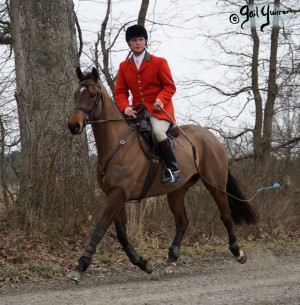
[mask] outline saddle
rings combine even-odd
[[[142,150],[147,157],[151,162],[144,184],[143,188],[140,195],[135,199],[130,199],[131,202],[139,202],[145,197],[153,182],[155,178],[159,165],[160,159],[161,159],[157,143],[154,136],[152,127],[150,121],[151,114],[147,110],[146,106],[142,104],[138,104],[132,108],[137,112],[136,119],[132,120],[128,120],[128,124],[132,127],[137,128],[138,132],[138,137],[140,146]],[[167,136],[172,139],[172,138],[176,138],[179,134],[179,130],[177,126],[173,124],[171,124],[167,132]]]
[[[136,116],[138,117],[134,120],[128,120],[129,125],[133,127],[137,127],[138,133],[138,137],[140,146],[146,156],[151,160],[156,157],[160,159],[160,156],[158,148],[157,143],[154,136],[152,126],[150,120],[151,115],[147,110],[146,106],[142,104],[137,105],[132,108],[137,112]],[[176,138],[179,134],[179,130],[176,125],[172,123],[167,131],[167,136],[171,139]]]

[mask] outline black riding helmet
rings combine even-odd
[[[128,43],[130,39],[138,37],[144,37],[147,41],[148,39],[148,35],[146,30],[144,26],[140,25],[135,25],[128,27],[126,31],[126,40]]]

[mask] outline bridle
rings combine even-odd
[[[95,101],[91,109],[88,109],[78,104],[75,105],[74,109],[80,110],[81,111],[88,115],[87,116],[83,123],[83,127],[87,127],[85,126],[92,123],[102,123],[114,121],[119,121],[126,120],[126,118],[120,119],[100,120],[94,121],[93,122],[92,117],[100,101],[102,102],[102,105],[104,105],[102,92],[100,86],[95,84],[79,84],[79,88],[90,86],[94,86],[100,89],[97,93]],[[100,164],[100,175],[104,175],[108,165],[113,158],[119,150],[126,142],[133,130],[135,130],[137,126],[139,124],[136,124],[136,126],[129,126],[129,128],[125,135],[122,137],[118,144],[112,152],[103,167]],[[127,118],[131,120],[134,118]]]
[[[83,85],[79,85],[79,88],[90,86],[94,86],[98,88],[99,88],[99,90],[96,96],[95,102],[94,103],[91,109],[89,109],[85,108],[78,104],[73,108],[81,111],[88,115],[83,123],[83,127],[85,127],[90,124],[95,123],[115,122],[116,121],[131,121],[136,119],[134,118],[129,117],[125,118],[117,119],[95,120],[92,120],[92,117],[100,101],[102,102],[102,105],[104,105],[103,102],[103,97],[102,93],[101,88],[99,85],[93,84],[81,84]]]
[[[90,109],[85,108],[78,104],[73,108],[81,111],[88,115],[87,116],[83,123],[83,127],[84,127],[92,122],[92,117],[100,101],[101,101],[103,105],[103,100],[101,88],[99,85],[93,84],[84,84],[79,87],[83,88],[81,87],[93,86],[99,88],[98,92],[97,93],[95,101],[93,105]]]

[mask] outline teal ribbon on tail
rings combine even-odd
[[[280,188],[280,184],[276,182],[276,183],[273,184],[273,186],[263,187],[257,190],[259,191],[268,190],[272,190],[278,188]]]

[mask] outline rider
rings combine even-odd
[[[132,107],[138,104],[144,104],[151,115],[150,121],[153,129],[156,140],[166,167],[162,181],[164,183],[172,183],[178,181],[180,171],[178,168],[172,141],[167,137],[166,133],[171,123],[171,121],[161,109],[165,110],[173,121],[175,121],[172,99],[176,89],[167,61],[163,58],[150,55],[146,50],[148,35],[146,29],[141,25],[134,25],[127,28],[126,33],[126,41],[133,54],[130,58],[120,63],[115,90],[115,100],[121,112],[130,117],[136,117],[136,112]],[[132,96],[132,103],[129,103],[129,90]]]

